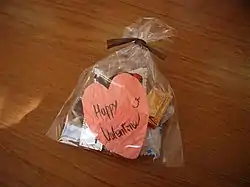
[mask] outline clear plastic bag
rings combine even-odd
[[[96,150],[102,153],[113,153],[129,159],[135,159],[141,156],[147,156],[152,158],[152,160],[160,160],[167,166],[181,166],[183,162],[183,156],[181,135],[176,110],[175,98],[174,93],[169,83],[161,73],[157,69],[151,55],[151,51],[135,42],[131,42],[123,48],[118,50],[113,54],[99,61],[91,67],[85,70],[81,75],[76,87],[66,102],[57,116],[47,134],[51,138],[63,143],[85,148],[91,150]],[[173,33],[173,29],[155,18],[143,18],[125,29],[124,38],[138,38],[143,40],[148,43],[171,37]]]

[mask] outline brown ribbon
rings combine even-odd
[[[125,44],[133,42],[134,43],[149,50],[149,51],[155,55],[159,58],[163,60],[165,60],[166,56],[165,54],[164,54],[160,51],[156,49],[149,46],[144,40],[137,38],[121,38],[117,39],[113,39],[107,40],[107,49],[108,49]]]

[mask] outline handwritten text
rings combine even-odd
[[[112,117],[113,119],[116,112],[118,103],[117,104],[117,100],[115,100],[114,103],[112,103],[103,107],[99,107],[101,106],[99,104],[93,105],[93,107],[95,114],[97,118],[102,117],[108,116],[108,117],[111,121]]]

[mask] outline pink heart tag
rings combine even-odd
[[[109,150],[122,156],[127,158],[134,159],[138,157],[146,134],[149,114],[147,96],[144,88],[136,78],[127,73],[121,73],[114,77],[108,89],[100,83],[94,83],[88,86],[85,90],[82,99],[84,110],[85,119],[91,131],[97,135],[97,139]]]

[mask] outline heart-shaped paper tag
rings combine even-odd
[[[127,73],[121,73],[114,77],[108,89],[100,83],[94,83],[88,86],[85,90],[82,99],[84,110],[85,119],[91,131],[97,135],[97,138],[107,149],[124,157],[132,159],[137,158],[140,152],[146,133],[149,114],[147,96],[144,88],[136,78]]]

